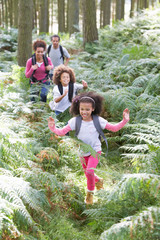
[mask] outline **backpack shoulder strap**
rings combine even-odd
[[[32,60],[32,65],[35,65],[36,63],[36,57],[35,53],[31,56]]]
[[[69,82],[69,86],[68,97],[70,102],[72,102],[73,94],[74,89],[74,85],[73,82]]]
[[[47,53],[49,55],[51,48],[52,44],[51,44],[48,46]]]
[[[31,56],[32,60],[32,65],[35,65],[36,63],[36,57],[35,53]],[[34,70],[30,78],[30,81],[34,80],[33,79],[33,75],[35,74],[36,70]]]
[[[48,66],[48,59],[45,53],[43,56],[43,59],[45,66]]]
[[[43,56],[43,59],[45,67],[48,66],[48,59],[45,53]],[[50,72],[46,70],[45,72],[47,73],[47,78],[49,74],[49,73]]]
[[[82,121],[82,117],[81,116],[77,116],[76,118],[75,127],[75,136],[77,136],[80,130]]]
[[[62,96],[63,93],[63,88],[61,83],[59,83],[58,86],[59,91]]]
[[[100,135],[101,136],[102,136],[106,144],[107,148],[107,153],[108,151],[108,143],[106,138],[104,134],[100,125],[99,118],[97,115],[92,115],[93,119],[93,122],[96,129]]]
[[[64,61],[64,54],[63,49],[61,45],[59,45],[60,50],[61,54],[61,57],[59,58],[63,58],[63,63]]]

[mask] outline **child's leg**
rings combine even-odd
[[[82,167],[83,167],[87,180],[87,189],[90,191],[94,191],[95,186],[95,182],[98,182],[99,181],[99,177],[94,174],[94,170],[96,167],[98,163],[99,158],[98,160],[100,153],[101,155],[101,152],[97,152],[99,153],[95,156],[95,158],[92,156],[91,155],[87,157],[81,158]]]

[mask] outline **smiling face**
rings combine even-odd
[[[63,87],[64,85],[64,87],[68,86],[68,85],[70,81],[70,77],[69,73],[65,72],[63,73],[62,73],[60,77],[60,81]]]
[[[91,121],[92,119],[92,115],[91,115],[94,110],[93,105],[92,107],[92,103],[84,102],[80,102],[79,109],[80,114],[83,120],[86,121]]]
[[[35,51],[36,57],[37,62],[38,61],[42,61],[41,60],[43,61],[44,48],[42,47],[37,47]]]

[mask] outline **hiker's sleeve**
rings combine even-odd
[[[70,54],[68,52],[66,48],[62,47],[63,49],[64,56],[67,58],[70,58]]]
[[[79,90],[83,89],[83,85],[81,84],[75,83],[74,88],[75,86],[75,92],[77,92]]]
[[[68,123],[72,131],[75,130],[76,118],[74,117],[72,118],[68,121]]]
[[[32,67],[32,59],[30,59],[32,58],[28,59],[26,65],[25,75],[28,79],[29,78],[31,77],[34,70]]]
[[[54,126],[55,127],[50,127],[50,130],[56,134],[60,136],[63,136],[70,131],[71,131],[71,129],[68,123],[66,126],[61,129],[57,128]]]
[[[125,124],[129,121],[125,119],[122,120],[122,121],[117,124],[114,125],[107,122],[106,127],[105,125],[105,129],[106,129],[113,132],[117,132],[118,131],[125,126]]]

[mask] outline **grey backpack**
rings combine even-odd
[[[93,122],[96,129],[100,136],[100,137],[102,136],[106,144],[107,148],[107,150],[106,154],[107,156],[108,150],[108,143],[106,138],[101,128],[99,121],[99,117],[96,115],[92,115],[93,119]],[[82,117],[81,116],[77,116],[76,118],[75,129],[75,136],[77,136],[80,130],[82,121]]]

